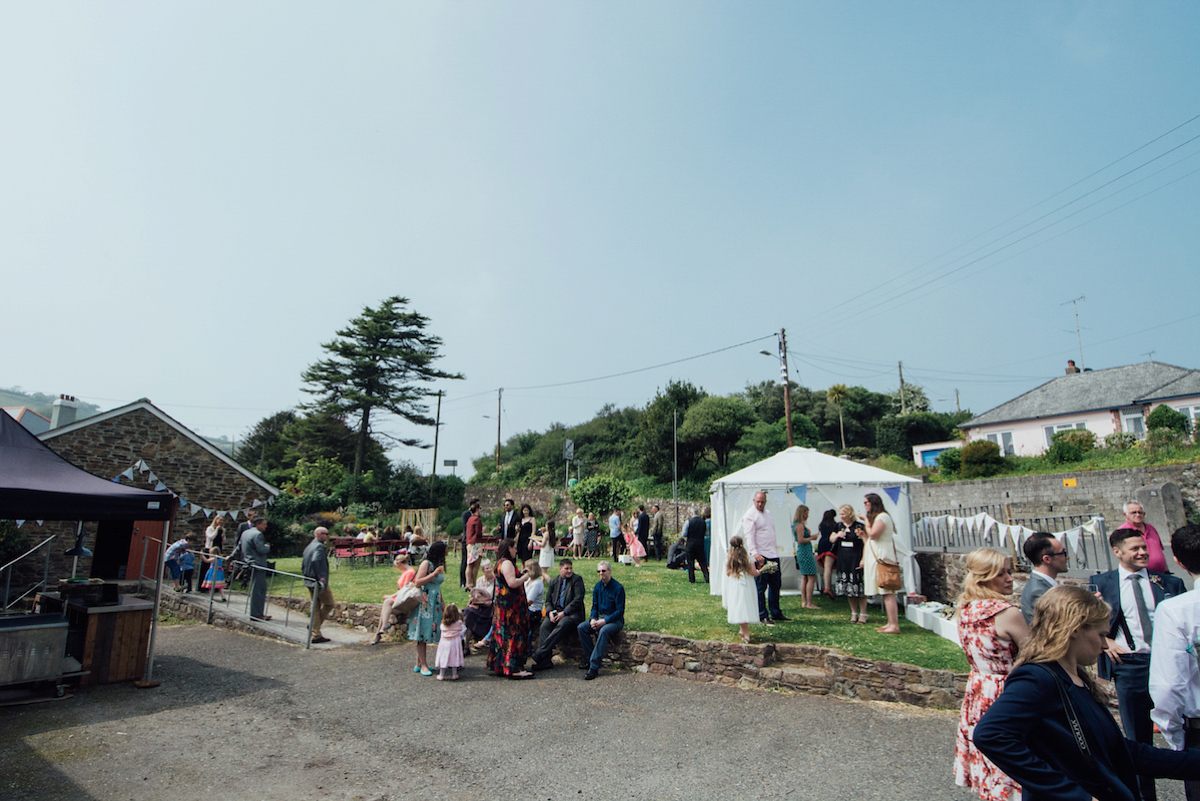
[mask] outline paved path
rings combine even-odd
[[[127,684],[87,689],[68,701],[0,709],[0,799],[72,801],[122,799],[301,801],[305,799],[424,800],[527,799],[812,799],[816,801],[969,801],[973,795],[953,785],[951,771],[956,713],[712,686],[644,674],[604,672],[598,681],[585,682],[575,668],[559,668],[524,682],[487,677],[480,657],[469,657],[463,680],[443,683],[412,673],[414,647],[407,643],[314,650],[198,624],[161,627],[156,689],[138,690]],[[1183,799],[1179,783],[1160,781],[1160,799]]]

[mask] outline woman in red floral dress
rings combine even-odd
[[[524,588],[525,570],[517,572],[515,567],[516,547],[514,539],[509,538],[501,541],[496,552],[495,589],[493,600],[493,616],[492,637],[486,666],[498,675],[514,679],[530,678],[532,674],[524,669],[524,664],[530,653],[528,603]]]
[[[976,723],[1000,694],[1020,647],[1028,636],[1028,629],[1018,606],[1009,601],[1013,586],[1011,561],[1001,552],[990,549],[978,549],[968,554],[966,561],[967,574],[959,601],[958,622],[959,639],[971,668],[961,709],[955,749],[955,784],[973,789],[983,801],[1013,801],[1020,798],[1020,787],[977,750],[971,740]]]

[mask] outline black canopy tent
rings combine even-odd
[[[171,493],[151,491],[125,486],[82,470],[55,453],[7,413],[0,412],[0,519],[74,521],[143,520],[165,521],[163,543],[167,540],[177,504]],[[149,680],[152,676],[154,639],[161,596],[161,544],[154,605],[145,678]]]

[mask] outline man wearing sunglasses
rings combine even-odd
[[[610,562],[602,561],[597,566],[598,580],[593,589],[591,617],[577,627],[584,658],[579,667],[586,670],[585,681],[597,678],[600,666],[611,638],[624,627],[625,592],[623,586],[612,577]]]
[[[1068,557],[1064,545],[1050,534],[1043,532],[1035,532],[1026,541],[1022,547],[1027,560],[1033,565],[1033,570],[1021,594],[1020,608],[1027,625],[1031,623],[1037,600],[1050,588],[1057,585],[1057,576],[1069,569]]]

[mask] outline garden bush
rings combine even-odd
[[[1152,452],[1163,450],[1171,450],[1186,445],[1186,434],[1174,428],[1159,427],[1148,430],[1145,442],[1145,447]]]
[[[961,469],[962,453],[961,448],[955,447],[942,452],[937,459],[937,465],[939,470],[944,473],[953,474],[957,473]]]
[[[961,460],[961,477],[965,479],[989,477],[1001,473],[1006,465],[998,444],[985,440],[967,443],[962,449]]]
[[[1065,439],[1060,439],[1056,436],[1052,444],[1044,454],[1044,458],[1052,464],[1062,464],[1082,461],[1084,457],[1084,450],[1078,442]]]
[[[1137,444],[1138,440],[1137,436],[1131,433],[1125,432],[1115,432],[1105,437],[1105,448],[1117,451],[1123,451],[1128,450]]]
[[[1079,446],[1081,453],[1085,453],[1095,448],[1096,440],[1096,436],[1094,432],[1086,429],[1069,429],[1057,433],[1052,437],[1052,442],[1067,442]]]
[[[870,460],[878,457],[879,453],[870,448],[859,446],[851,446],[842,451],[842,455],[854,460],[863,461]]]
[[[1185,436],[1190,432],[1191,422],[1190,418],[1186,415],[1165,405],[1159,405],[1146,417],[1146,425],[1149,432],[1158,429],[1168,429],[1178,432],[1181,436]]]
[[[634,489],[627,481],[611,475],[602,474],[583,479],[571,489],[571,500],[587,513],[593,513],[599,518],[605,516],[615,508],[626,508],[634,496]]]

